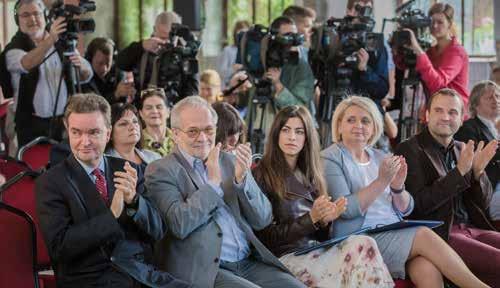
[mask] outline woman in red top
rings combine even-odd
[[[451,5],[443,3],[435,3],[429,10],[428,15],[432,18],[431,33],[436,41],[436,45],[424,52],[412,31],[408,29],[411,35],[411,48],[417,56],[416,69],[420,76],[430,95],[442,88],[450,88],[456,90],[461,96],[467,108],[469,93],[468,88],[468,56],[463,46],[459,44],[456,35],[455,25],[453,20],[454,10]]]

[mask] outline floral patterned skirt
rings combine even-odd
[[[309,287],[337,287],[347,288],[362,287],[366,288],[373,287],[394,287],[394,283],[378,249],[376,242],[370,237],[366,236],[352,236],[333,247],[312,251],[304,255],[296,256],[292,253],[282,256],[280,260],[297,278]]]

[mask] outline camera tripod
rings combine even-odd
[[[398,129],[400,131],[398,137],[398,142],[401,142],[418,133],[420,127],[419,120],[419,109],[425,102],[425,95],[422,83],[414,70],[411,69],[406,72],[407,74],[401,83],[401,102]]]

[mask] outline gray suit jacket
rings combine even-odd
[[[341,144],[334,143],[330,146],[321,152],[321,156],[324,162],[324,173],[327,184],[327,190],[330,196],[335,200],[343,196],[348,200],[347,209],[338,219],[333,222],[333,236],[335,237],[349,234],[361,228],[365,219],[365,213],[362,212],[357,194],[361,189],[365,187],[362,181],[363,177],[362,172],[357,167],[352,157],[345,147]],[[387,154],[382,151],[371,147],[366,149],[371,161],[375,161],[378,167]],[[411,198],[409,211],[405,211],[407,215],[413,210],[414,204],[413,198]]]
[[[225,192],[222,199],[209,184],[203,184],[202,180],[176,147],[172,153],[163,158],[148,165],[146,171],[146,183],[147,191],[145,196],[155,203],[159,209],[162,217],[167,224],[168,232],[165,238],[158,242],[155,248],[155,263],[162,269],[187,282],[193,283],[194,287],[213,287],[219,267],[219,259],[221,251],[222,239],[221,229],[215,221],[213,217],[214,212],[225,202],[247,237],[248,241],[253,245],[264,262],[288,271],[279,261],[255,236],[252,229],[261,230],[272,222],[272,208],[270,202],[261,191],[250,173],[247,174],[244,185],[235,185],[234,180],[234,156],[226,153],[221,153],[220,162],[222,177],[221,189]]]

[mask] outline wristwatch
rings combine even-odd
[[[126,212],[127,216],[132,217],[136,214],[138,207],[139,198],[139,194],[136,193],[132,200],[130,204],[126,203],[125,204]]]

